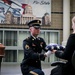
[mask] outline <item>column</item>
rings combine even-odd
[[[68,38],[70,34],[70,0],[63,0],[63,38],[62,45],[64,45],[65,46]]]

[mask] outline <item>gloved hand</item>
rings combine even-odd
[[[40,56],[40,60],[44,61],[45,59],[45,55],[43,54],[38,55]]]

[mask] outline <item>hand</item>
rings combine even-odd
[[[45,52],[44,56],[47,57],[47,54]]]
[[[52,50],[52,53],[54,53],[58,50]]]
[[[44,55],[46,56],[44,57],[49,57],[52,53],[49,49]]]

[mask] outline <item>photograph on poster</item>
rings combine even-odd
[[[42,20],[40,21],[42,22],[41,25],[49,25],[50,27],[51,23],[51,0],[1,0],[0,3],[0,24],[26,24],[30,21],[36,19]]]

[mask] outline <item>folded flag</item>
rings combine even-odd
[[[49,51],[56,50],[64,50],[66,48],[61,45],[53,43],[51,43],[46,46],[46,50],[51,50]]]

